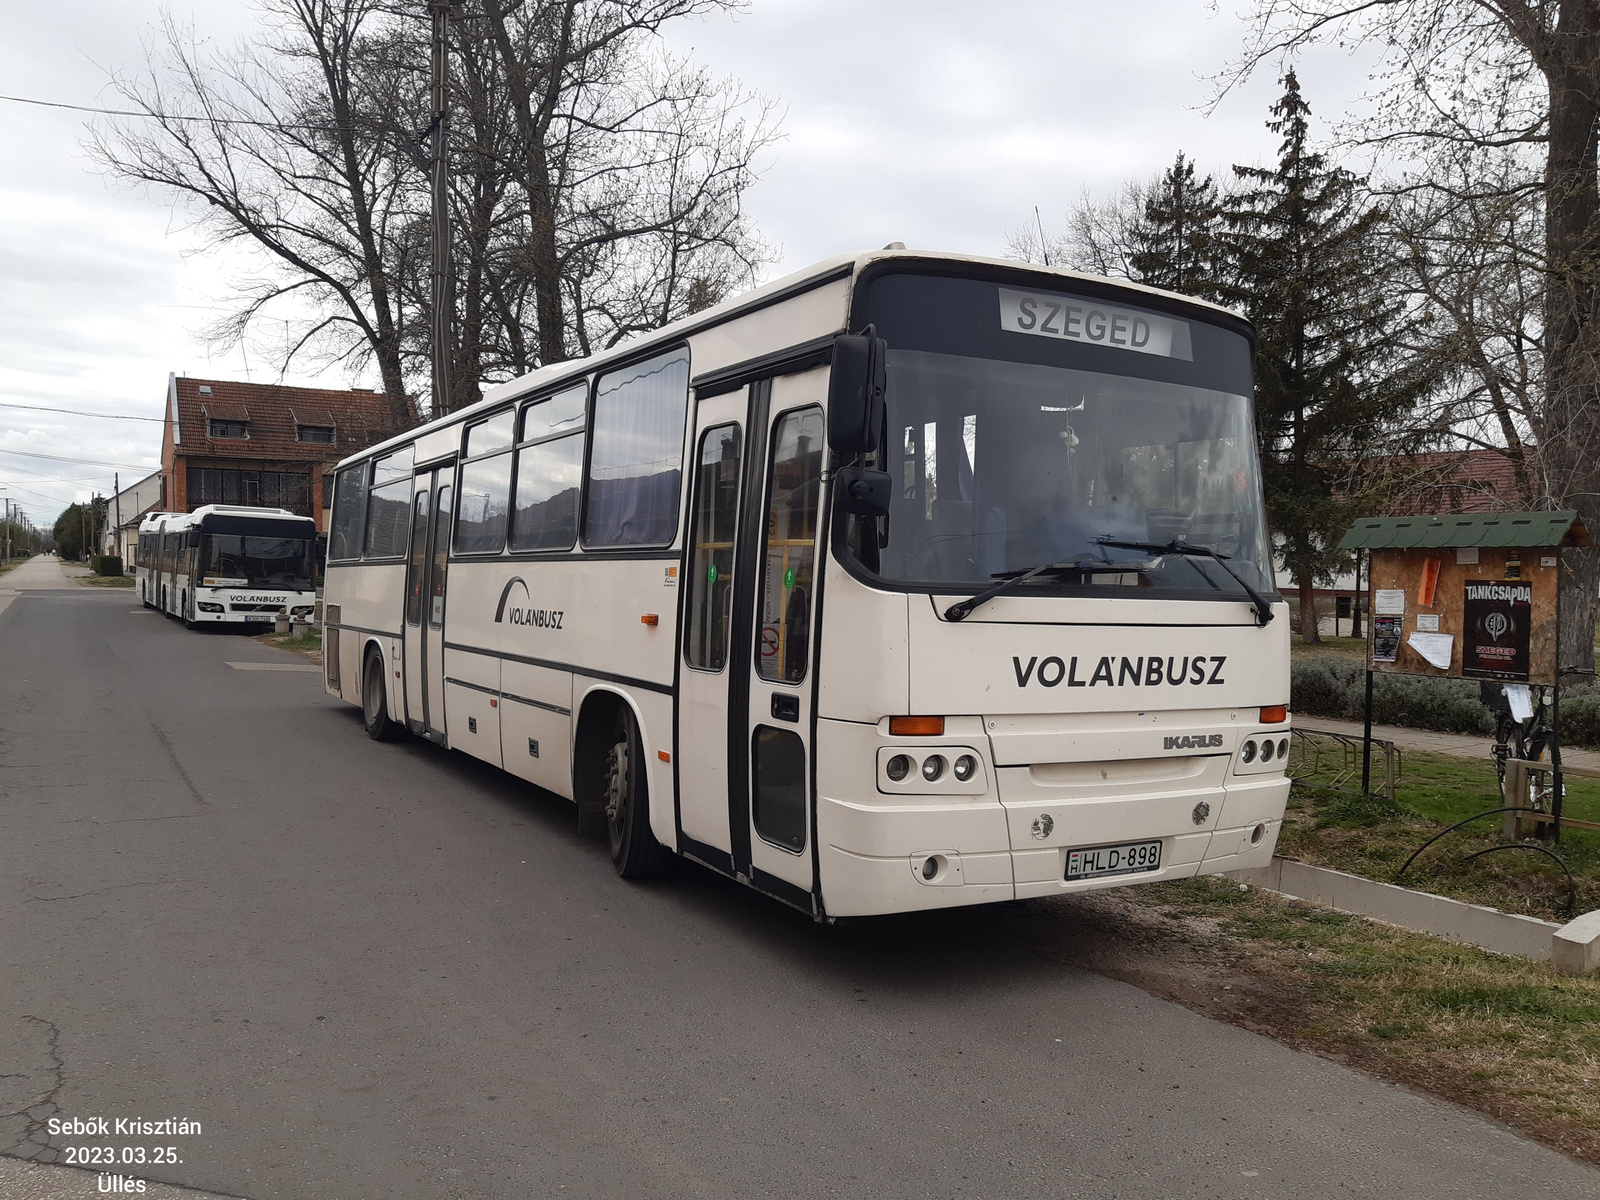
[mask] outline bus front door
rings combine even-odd
[[[412,731],[442,743],[446,738],[444,723],[443,639],[452,493],[453,466],[418,471],[414,477],[410,542],[407,561],[403,664],[407,725]]]
[[[747,552],[737,578],[734,627],[744,646],[740,669],[747,683],[742,706],[743,814],[743,830],[751,880],[758,886],[809,908],[814,881],[812,836],[814,655],[813,640],[823,468],[826,456],[826,434],[822,403],[826,390],[826,368],[764,380],[751,414],[751,464],[746,491],[752,516],[742,524],[739,550]],[[737,833],[734,858],[740,858]]]

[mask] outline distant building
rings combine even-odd
[[[333,466],[341,459],[391,435],[388,404],[381,394],[368,390],[330,390],[171,376],[169,381],[161,460],[162,510],[186,512],[211,503],[275,506],[315,519],[318,531],[325,532],[327,510],[331,507]]]
[[[158,471],[123,489],[104,501],[104,530],[100,554],[121,555],[126,570],[131,572],[133,568],[133,553],[136,543],[138,525],[146,513],[160,510],[162,495],[162,473]]]

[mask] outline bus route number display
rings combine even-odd
[[[1465,585],[1463,620],[1462,673],[1464,677],[1518,681],[1529,679],[1532,603],[1532,587],[1530,583],[1511,581],[1468,581]]]

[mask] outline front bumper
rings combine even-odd
[[[823,901],[833,916],[871,915],[1101,889],[1267,865],[1276,844],[1291,783],[1278,771],[1235,774],[1236,746],[1257,726],[1237,731],[1220,753],[1151,760],[1116,760],[999,767],[986,761],[987,787],[982,795],[861,794],[861,775],[844,764],[871,763],[887,739],[879,726],[824,720],[818,722],[818,839]],[[1155,872],[1066,881],[1066,858],[1071,849],[1160,838],[1163,864]],[[914,739],[919,746],[970,746],[985,739],[981,718],[950,718],[943,739]]]

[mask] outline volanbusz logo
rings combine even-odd
[[[494,619],[496,623],[561,631],[565,610],[555,610],[532,607],[527,585],[521,577],[513,577],[506,585],[500,598]],[[513,592],[519,593],[521,604],[513,600]]]
[[[1032,657],[1024,664],[1020,657],[1013,656],[1013,665],[1018,687],[1026,688],[1035,680],[1041,687],[1052,688],[1065,682],[1068,687],[1121,686],[1152,687],[1163,685],[1218,685],[1227,682],[1220,676],[1227,656],[1154,656],[1134,658],[1103,656],[1086,679],[1079,676],[1079,658],[1074,656],[1067,660],[1054,656],[1044,658]]]

